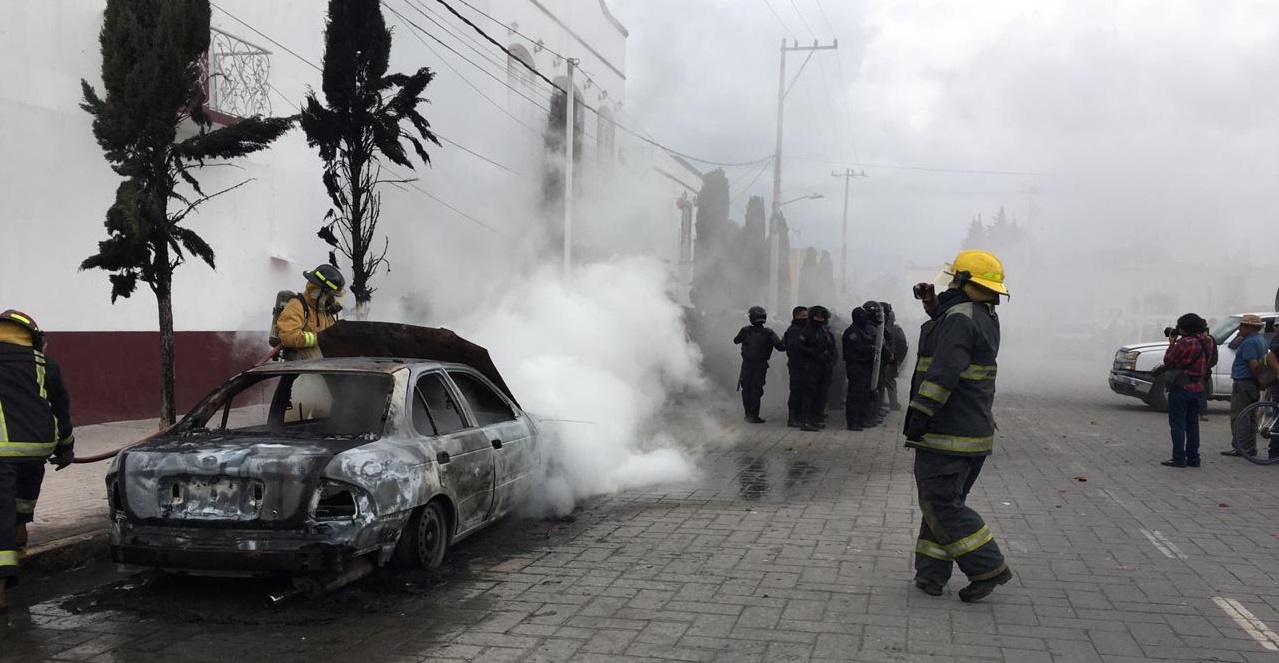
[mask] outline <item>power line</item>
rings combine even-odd
[[[546,46],[544,42],[542,43],[523,33],[511,26],[503,24],[500,20],[480,9],[467,0],[458,0],[459,2],[492,21],[496,24],[523,38],[531,44],[554,55],[563,59],[568,58]]]
[[[568,91],[547,77],[530,64],[515,56],[508,48],[486,33],[483,29],[468,18],[464,16],[444,0],[435,0],[453,14],[520,65],[524,67],[559,92],[567,95]],[[686,154],[664,145],[637,132],[624,125],[613,122],[616,127],[642,141],[648,143],[665,151],[696,162],[727,167],[748,166],[758,164],[773,157],[769,156],[747,162],[731,163],[705,159]],[[585,109],[599,115],[599,111],[588,104],[582,103]],[[587,77],[593,83],[598,86],[593,80]]]
[[[763,0],[785,32],[794,39],[795,35],[784,22],[781,17],[773,6],[770,0]]]
[[[209,4],[256,34],[314,68],[318,71],[322,71],[321,67],[313,63],[267,35],[261,32],[256,28],[227,11],[214,2]]]
[[[856,160],[861,161],[856,144],[855,133],[852,128],[852,115],[847,97],[847,77],[842,66],[842,52],[837,52],[836,54],[839,77],[839,94],[846,116],[844,126],[850,147]],[[835,30],[825,10],[821,0],[814,0],[828,28],[834,37]]]
[[[302,62],[322,72],[323,68],[285,46],[259,30],[211,2],[211,5],[247,28],[293,56]],[[496,232],[495,228],[484,222],[466,213],[423,189],[414,182],[403,182],[420,193],[467,219],[491,231]],[[289,104],[294,103],[276,87],[268,82],[268,87]],[[410,180],[390,166],[382,166],[394,176],[402,180]],[[461,148],[479,157],[478,154],[466,148]],[[296,104],[300,110],[302,104]],[[397,183],[398,188],[404,189]],[[486,158],[491,163],[497,164]]]
[[[816,39],[816,35],[799,9],[794,0],[790,0],[790,3],[795,12],[799,17],[802,24],[814,39]]]
[[[739,193],[730,200],[730,206],[740,199],[740,197],[750,191],[751,189],[767,169],[771,160],[761,166],[752,181],[739,191]]]
[[[1047,176],[1053,173],[1034,171],[1006,170],[964,169],[930,167],[922,166],[860,162],[845,162],[829,161],[815,158],[793,157],[797,160],[824,163],[831,165],[849,167],[853,166],[927,172],[973,174],[1009,176]]]

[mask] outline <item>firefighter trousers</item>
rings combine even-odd
[[[4,578],[7,585],[15,585],[18,576],[17,525],[32,522],[35,507],[45,470],[43,459],[18,461],[0,461],[0,578]]]
[[[973,582],[996,577],[1008,567],[998,546],[981,516],[966,504],[966,497],[977,479],[986,458],[982,456],[958,456],[917,449],[914,468],[922,517],[919,536],[915,550],[916,578],[944,584],[949,580],[955,565]]]

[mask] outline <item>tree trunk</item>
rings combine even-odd
[[[357,302],[357,319],[364,319],[359,312],[363,309],[366,316],[368,303],[371,297],[368,291],[368,279],[370,275],[365,272],[365,258],[368,248],[364,235],[365,214],[364,205],[364,198],[367,192],[363,188],[363,173],[365,166],[365,159],[359,155],[352,154],[348,161],[348,172],[350,176],[351,195],[350,200],[352,281],[350,289]]]
[[[172,306],[172,271],[163,271],[158,274],[154,289],[157,300],[159,316],[161,372],[161,411],[160,422],[161,428],[172,425],[176,418],[175,377],[175,351],[174,324]],[[169,265],[167,246],[162,244],[158,247],[155,263],[162,270]]]
[[[357,301],[355,312],[355,320],[364,321],[368,320],[370,302],[366,301],[362,302]]]

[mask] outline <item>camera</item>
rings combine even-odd
[[[1172,336],[1179,335],[1178,329],[1174,327],[1165,327],[1162,334],[1166,337],[1170,337]]]
[[[919,283],[913,286],[913,294],[915,299],[922,300],[931,295],[934,294],[934,289],[932,285],[927,283]]]

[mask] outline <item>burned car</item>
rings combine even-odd
[[[119,563],[181,571],[252,575],[340,573],[354,565],[368,569],[393,562],[427,568],[440,566],[450,545],[508,513],[525,500],[543,465],[537,421],[522,410],[494,370],[482,371],[469,364],[405,358],[347,357],[267,364],[239,374],[212,393],[169,431],[120,453],[108,474],[111,557]]]

